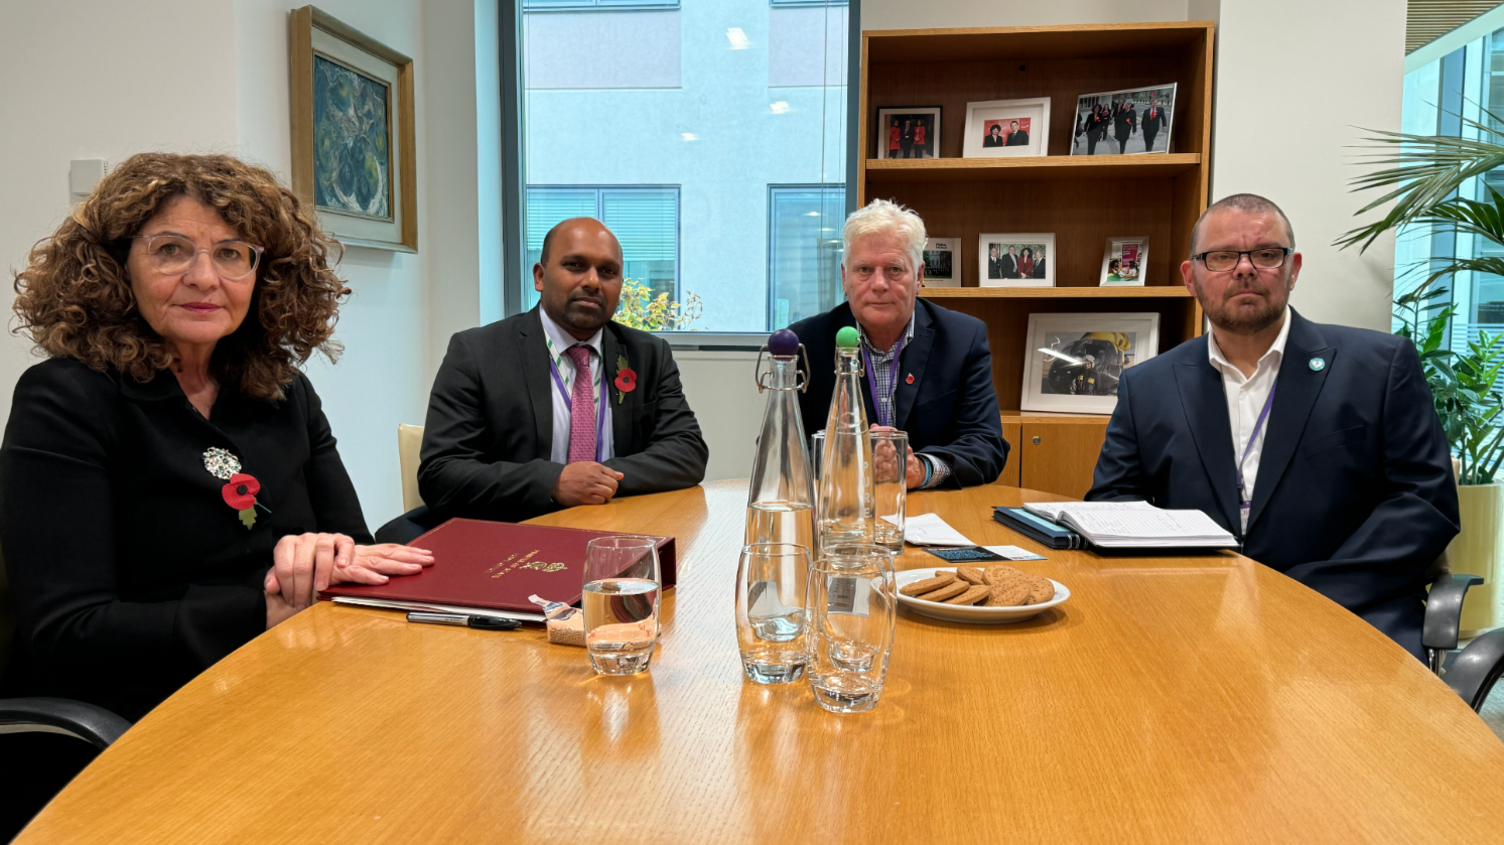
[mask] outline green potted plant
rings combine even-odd
[[[654,296],[650,287],[627,278],[623,283],[618,308],[612,319],[623,325],[646,331],[689,331],[703,314],[703,304],[701,298],[693,293],[688,293],[682,303],[669,300],[668,293],[660,293]]]
[[[1453,329],[1457,311],[1443,282],[1465,273],[1504,275],[1504,257],[1483,255],[1477,257],[1437,256],[1415,271],[1427,274],[1414,289],[1394,298],[1396,333],[1414,341],[1457,467],[1462,532],[1448,549],[1452,571],[1484,576],[1487,584],[1469,593],[1461,621],[1464,637],[1497,626],[1498,579],[1504,575],[1504,487],[1495,481],[1504,460],[1504,398],[1498,386],[1504,367],[1504,336],[1480,331],[1477,339],[1454,338],[1448,349],[1443,346]],[[1371,139],[1382,151],[1371,156],[1381,168],[1354,179],[1355,191],[1384,190],[1381,195],[1357,212],[1358,217],[1393,202],[1381,218],[1343,234],[1336,245],[1366,250],[1380,234],[1409,225],[1430,226],[1475,236],[1504,250],[1504,196],[1485,183],[1486,200],[1467,199],[1456,192],[1466,183],[1504,165],[1504,134],[1464,117],[1464,123],[1478,132],[1478,139],[1376,131]],[[1489,115],[1495,126],[1504,122]]]

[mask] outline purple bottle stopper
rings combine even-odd
[[[795,333],[787,329],[781,329],[772,333],[769,337],[767,347],[770,353],[775,356],[786,357],[797,355],[800,341]]]

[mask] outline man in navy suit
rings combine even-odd
[[[907,467],[908,488],[957,487],[993,483],[1002,472],[1009,448],[1003,439],[985,323],[916,298],[926,232],[922,219],[912,211],[881,198],[852,214],[843,227],[844,255],[842,282],[848,301],[790,326],[805,345],[812,367],[808,390],[798,397],[806,432],[824,429],[834,387],[834,339],[839,328],[856,325],[862,337],[866,415],[874,426],[894,427],[907,432],[910,446]]]
[[[1410,341],[1390,334],[1308,321],[1286,305],[1302,266],[1292,228],[1282,211],[1266,198],[1240,193],[1210,207],[1192,231],[1191,259],[1182,264],[1182,277],[1212,324],[1211,332],[1124,372],[1088,500],[1147,500],[1163,508],[1201,509],[1239,538],[1244,554],[1313,588],[1360,616],[1421,659],[1425,572],[1458,531],[1458,502],[1450,465],[1450,454],[1417,353]]]

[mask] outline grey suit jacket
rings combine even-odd
[[[550,496],[564,465],[550,461],[552,446],[552,384],[542,322],[537,309],[454,335],[434,383],[426,421],[418,478],[421,495],[435,516],[517,521],[560,509]],[[656,336],[611,322],[606,326],[602,341],[612,412],[613,457],[604,464],[622,473],[618,496],[692,487],[703,479],[709,451],[683,392],[678,371],[668,344]],[[615,387],[621,355],[636,375],[636,385],[629,393]]]

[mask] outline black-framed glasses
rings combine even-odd
[[[254,273],[265,248],[240,241],[225,241],[206,248],[199,247],[190,240],[173,234],[139,235],[133,239],[145,241],[147,259],[157,271],[169,275],[174,275],[187,272],[197,258],[198,253],[207,253],[217,274],[226,280],[235,281]]]
[[[1192,258],[1201,260],[1207,269],[1214,272],[1226,272],[1234,269],[1245,255],[1253,266],[1258,269],[1276,269],[1282,266],[1287,256],[1294,252],[1293,248],[1273,247],[1246,251],[1211,251],[1193,255]]]

